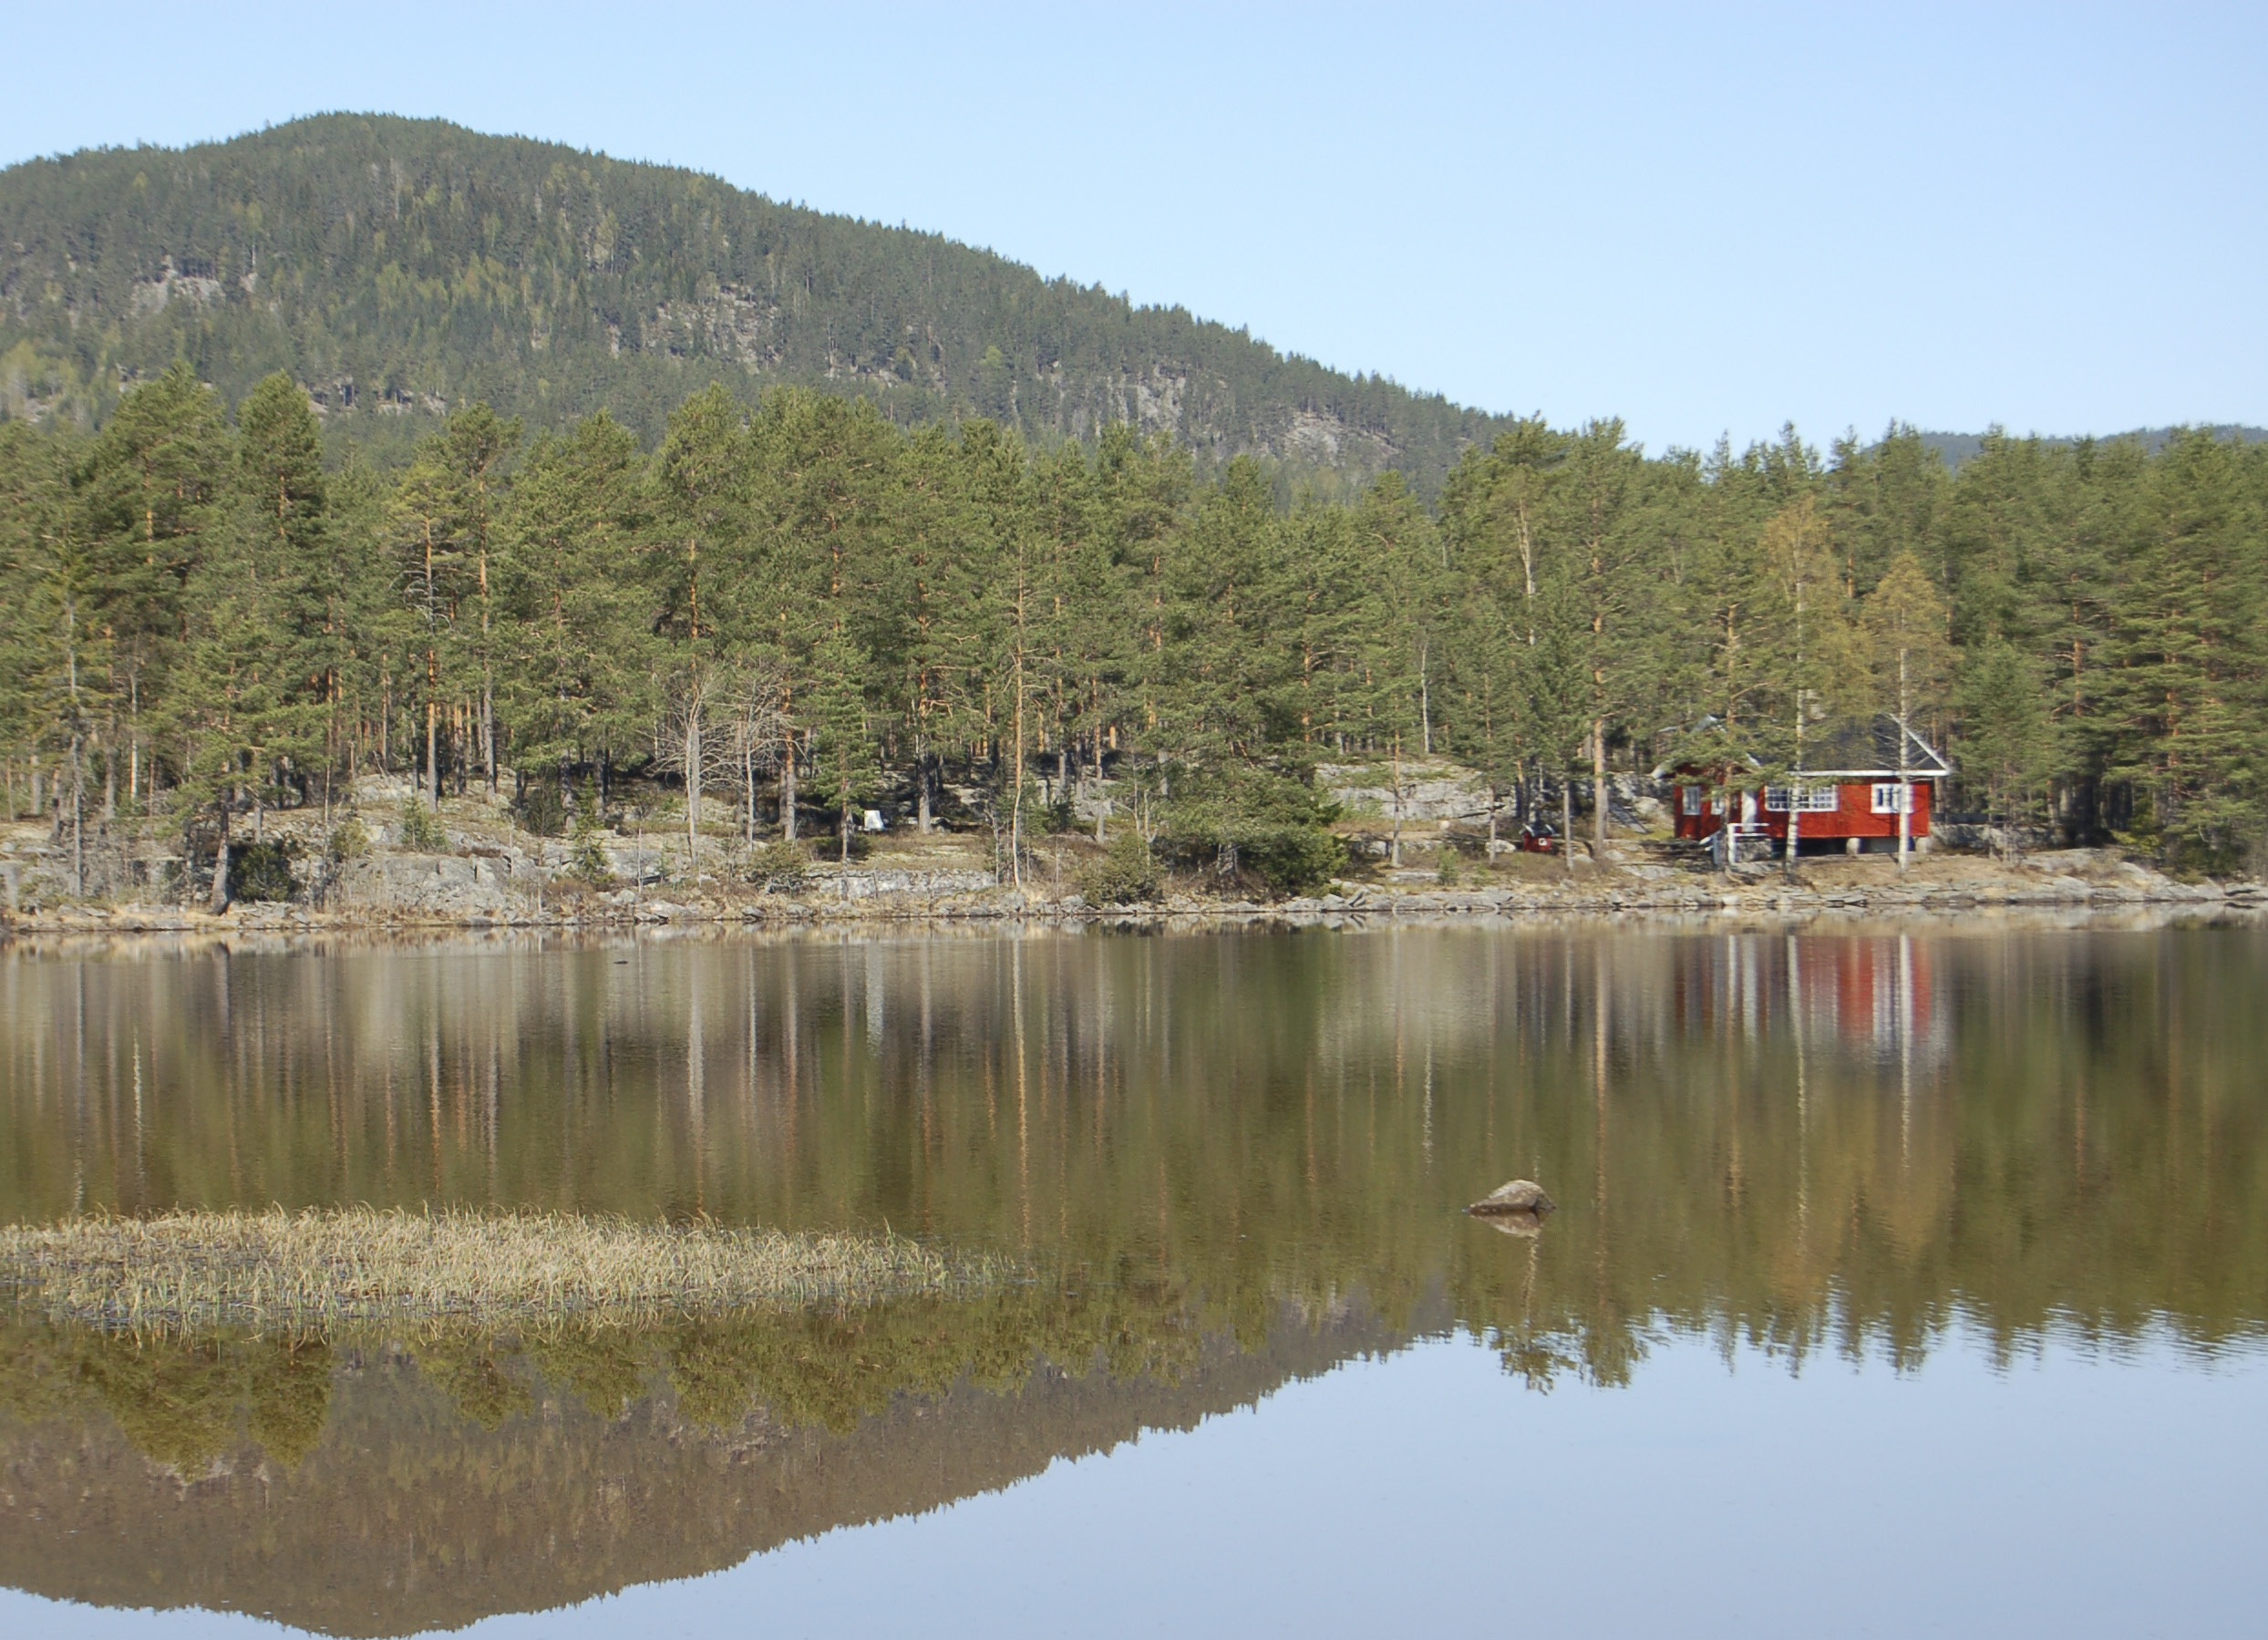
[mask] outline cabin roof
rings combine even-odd
[[[1898,778],[1901,727],[1893,716],[1880,713],[1871,717],[1856,717],[1806,727],[1802,764],[1803,778],[1849,779]],[[1950,763],[1909,727],[1902,730],[1906,743],[1905,777],[1910,779],[1933,779],[1951,776]],[[1665,779],[1682,768],[1702,767],[1701,761],[1690,756],[1655,768],[1655,779]],[[1717,722],[1712,716],[1695,727],[1697,731],[1706,731]],[[1744,756],[1741,760],[1757,768],[1756,758]]]
[[[1824,733],[1806,736],[1803,773],[1848,778],[1896,777],[1900,771],[1899,746],[1902,728],[1896,719],[1886,713],[1870,718],[1854,718],[1826,726]],[[1906,743],[1905,773],[1911,779],[1947,777],[1952,771],[1946,760],[1907,726],[1902,731]]]

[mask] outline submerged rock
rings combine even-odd
[[[1540,1185],[1526,1180],[1515,1180],[1501,1186],[1467,1209],[1469,1214],[1492,1219],[1521,1214],[1536,1221],[1554,1211],[1556,1205]]]

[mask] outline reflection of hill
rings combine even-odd
[[[2258,927],[1950,934],[1850,928],[1644,935],[1572,926],[1531,933],[1428,927],[1346,935],[680,942],[610,950],[356,951],[335,957],[187,955],[172,963],[0,961],[0,1215],[34,1219],[88,1206],[445,1200],[905,1231],[1013,1253],[1068,1278],[965,1305],[531,1342],[521,1356],[428,1344],[417,1371],[387,1358],[239,1343],[171,1353],[0,1333],[7,1489],[0,1579],[89,1599],[265,1606],[346,1630],[401,1610],[438,1622],[714,1565],[788,1535],[959,1497],[1154,1424],[1181,1424],[1364,1346],[1375,1328],[1286,1329],[1285,1301],[1323,1315],[1356,1292],[1397,1328],[1442,1294],[1439,1316],[1493,1336],[1517,1375],[1624,1382],[1664,1327],[1753,1340],[1793,1356],[1866,1348],[1916,1361],[1956,1317],[2006,1349],[2056,1327],[2118,1340],[2158,1326],[2206,1351],[2268,1323],[2267,942]],[[1510,1177],[1542,1181],[1561,1206],[1535,1240],[1507,1239],[1459,1210]],[[1104,1365],[1084,1378],[1027,1377],[1036,1359]],[[154,1583],[109,1563],[147,1541]]]
[[[340,1352],[323,1435],[295,1468],[273,1459],[241,1432],[186,1479],[146,1457],[86,1393],[84,1343],[45,1337],[63,1377],[0,1417],[0,1583],[96,1604],[241,1610],[340,1635],[389,1635],[463,1625],[491,1613],[553,1608],[639,1583],[708,1573],[800,1536],[933,1508],[1036,1474],[1056,1459],[1104,1450],[1147,1429],[1181,1429],[1401,1337],[1365,1314],[1348,1314],[1311,1327],[1286,1315],[1255,1349],[1222,1336],[1190,1341],[1178,1371],[1119,1376],[1099,1364],[1079,1374],[1042,1364],[1011,1387],[981,1387],[965,1374],[935,1393],[898,1390],[845,1430],[783,1423],[761,1408],[718,1429],[686,1416],[693,1393],[659,1374],[613,1419],[588,1405],[604,1399],[605,1364],[553,1352],[552,1379],[535,1374],[531,1356],[466,1364],[460,1353],[427,1372],[400,1351]],[[482,1368],[510,1382],[519,1403],[488,1429],[476,1383]],[[25,1368],[31,1340],[16,1339],[17,1384],[58,1377]],[[587,1398],[557,1387],[579,1372],[594,1385]],[[681,1367],[687,1353],[682,1337],[661,1346]]]

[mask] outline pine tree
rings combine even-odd
[[[494,693],[498,657],[492,561],[501,548],[497,527],[509,501],[504,467],[521,438],[521,423],[500,419],[486,405],[476,403],[452,414],[443,429],[425,441],[392,498],[390,528],[404,594],[402,608],[389,628],[403,676],[421,697],[424,723],[423,781],[428,803],[438,810],[445,751],[461,786],[476,760],[493,783],[495,764]],[[449,721],[448,745],[443,748],[441,727],[445,712]]]
[[[234,521],[262,606],[254,620],[272,647],[266,664],[273,675],[273,708],[255,734],[278,773],[301,782],[321,778],[326,806],[337,734],[336,714],[346,653],[343,575],[330,546],[327,491],[322,468],[321,435],[304,390],[280,372],[261,382],[239,408]]]
[[[644,457],[631,433],[602,410],[562,435],[541,435],[515,476],[499,571],[500,709],[510,727],[514,762],[524,771],[550,771],[568,809],[576,803],[573,770],[587,759],[624,760],[643,742],[654,701],[649,685],[650,594],[635,572],[637,544],[649,535]]]
[[[91,593],[109,639],[112,708],[120,715],[127,754],[129,801],[147,796],[146,755],[152,713],[162,712],[177,692],[195,696],[209,680],[177,668],[185,656],[184,634],[197,616],[189,601],[188,585],[211,551],[225,515],[223,498],[229,480],[229,437],[222,403],[184,364],[179,363],[128,393],[88,449],[74,480],[79,515],[74,530],[85,540]]]
[[[2046,716],[2036,665],[2015,643],[1996,633],[1968,650],[1964,658],[1958,697],[1962,732],[1959,746],[1967,778],[1984,788],[1988,818],[1998,820],[2004,856],[2014,854],[2015,827],[2031,818],[2051,763]]]
[[[1915,552],[1901,548],[1863,602],[1860,619],[1871,689],[1868,710],[1888,712],[1897,724],[1900,738],[1899,784],[1908,785],[1907,761],[1919,718],[1942,702],[1951,666],[1950,648],[1944,638],[1945,609]],[[1898,869],[1905,871],[1911,848],[1912,795],[1902,792],[1897,844]]]
[[[2153,468],[2136,522],[2140,535],[2116,605],[2115,681],[2106,694],[2119,731],[2110,772],[2134,782],[2144,801],[2142,831],[2156,835],[2170,858],[2220,870],[2240,859],[2260,835],[2268,728],[2268,549],[2262,544],[2263,486],[2261,459],[2200,431],[2179,438]]]
[[[748,529],[748,431],[739,405],[715,385],[687,400],[670,418],[669,432],[655,458],[654,542],[645,557],[657,616],[655,665],[663,696],[673,704],[659,758],[684,776],[688,861],[696,859],[704,781],[712,759],[715,736],[708,719],[726,678],[720,665],[727,628],[736,624],[732,599],[744,573]]]
[[[1353,511],[1356,561],[1371,598],[1364,657],[1370,735],[1387,749],[1394,803],[1389,860],[1401,865],[1407,763],[1413,755],[1431,756],[1434,728],[1433,686],[1440,663],[1442,592],[1448,580],[1438,535],[1397,474],[1387,474],[1367,489]]]

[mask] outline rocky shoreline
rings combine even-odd
[[[1003,869],[996,839],[969,829],[854,837],[849,860],[825,837],[780,861],[778,847],[712,827],[691,838],[667,804],[626,805],[624,821],[578,841],[528,832],[505,798],[476,790],[447,800],[428,843],[407,833],[407,783],[372,778],[356,783],[353,810],[266,811],[239,841],[271,851],[262,891],[212,914],[168,834],[153,820],[100,828],[76,875],[60,832],[38,823],[0,823],[0,940],[80,934],[416,933],[491,929],[622,931],[660,927],[856,928],[898,924],[1180,927],[1257,923],[1357,927],[1411,919],[1956,916],[2013,910],[2239,912],[2268,904],[2268,883],[2253,877],[2178,880],[2121,848],[2046,850],[2012,860],[1951,851],[1916,853],[1902,872],[1887,854],[1805,856],[1792,882],[1777,861],[1747,864],[1727,876],[1669,838],[1660,803],[1634,793],[1612,841],[1567,859],[1490,849],[1471,825],[1472,776],[1445,764],[1410,789],[1412,816],[1397,846],[1355,818],[1344,826],[1350,867],[1321,893],[1258,899],[1251,884],[1202,872],[1164,877],[1152,902],[1094,905],[1078,892],[1105,851],[1085,830],[1036,838],[1018,881]],[[1334,797],[1351,811],[1376,806],[1358,770],[1335,769]]]
[[[565,896],[503,880],[484,894],[342,895],[331,904],[238,903],[221,914],[161,903],[57,904],[7,915],[0,938],[63,934],[391,932],[499,929],[614,930],[712,925],[775,928],[1003,923],[1185,927],[1259,923],[1364,927],[1398,920],[1706,917],[1943,916],[2015,910],[2165,910],[2244,913],[2268,909],[2268,885],[2253,879],[2181,881],[2102,851],[2070,851],[2012,863],[1937,855],[1899,874],[1889,861],[1807,862],[1791,884],[1776,866],[1745,868],[1732,878],[1687,867],[1624,862],[1469,884],[1426,882],[1424,873],[1335,882],[1327,893],[1266,902],[1177,891],[1143,904],[1091,905],[1063,882],[995,885],[989,872],[877,865],[813,870],[799,892],[645,887]],[[374,880],[478,884],[484,861],[398,854],[372,863]]]

